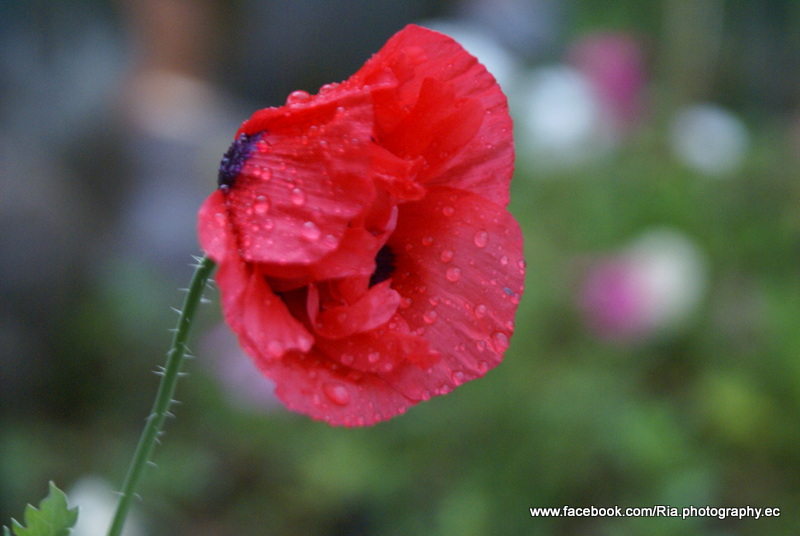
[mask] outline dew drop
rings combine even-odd
[[[456,371],[452,373],[451,378],[453,382],[457,385],[463,384],[465,376],[463,371]]]
[[[336,382],[327,382],[322,386],[323,391],[327,398],[331,400],[335,404],[342,406],[347,405],[351,399],[350,393],[347,387],[340,383]]]
[[[443,263],[449,263],[453,258],[454,254],[452,250],[448,250],[446,249],[441,252],[440,258]]]
[[[476,318],[481,319],[485,317],[487,313],[487,309],[486,305],[482,304],[478,304],[475,308],[474,310],[474,314]]]
[[[380,353],[376,352],[370,352],[367,356],[367,358],[368,362],[373,364],[377,362],[380,358]]]
[[[425,236],[421,241],[424,246],[429,246],[433,244],[434,240],[435,239],[431,236]]]
[[[265,215],[268,211],[270,207],[269,202],[265,196],[259,196],[256,202],[253,206],[254,213],[259,216]]]
[[[297,90],[290,93],[287,98],[287,104],[291,105],[292,104],[297,104],[305,101],[309,99],[311,95],[306,91],[301,90]]]
[[[302,190],[298,188],[293,188],[290,193],[290,200],[293,205],[298,206],[302,206],[305,202],[306,198],[305,194]]]
[[[259,166],[251,165],[247,165],[243,170],[243,174],[248,174],[256,178],[260,178],[264,169]]]
[[[500,263],[502,266],[506,266],[509,262],[509,260],[508,256],[504,255],[500,257]]]
[[[507,335],[503,332],[495,332],[492,336],[492,340],[495,350],[502,353],[509,347],[509,339]]]
[[[478,352],[482,352],[486,350],[487,345],[486,341],[482,340],[478,340],[480,341],[477,341],[476,345]]]
[[[306,239],[310,241],[315,241],[319,239],[321,235],[321,231],[312,221],[307,221],[302,225],[301,235]]]
[[[436,322],[438,318],[438,313],[434,310],[429,310],[423,314],[423,318],[424,322],[428,324],[432,324]]]
[[[446,279],[452,282],[456,282],[460,280],[461,276],[461,270],[456,267],[451,267],[446,270]]]
[[[485,230],[481,230],[476,233],[473,238],[473,241],[476,246],[480,248],[484,248],[488,243],[489,238],[489,234]]]
[[[455,211],[454,207],[450,206],[445,206],[442,210],[442,212],[445,216],[449,217],[453,215]]]

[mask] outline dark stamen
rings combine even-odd
[[[232,144],[224,155],[220,164],[218,178],[218,185],[223,191],[227,191],[234,186],[235,181],[253,150],[255,145],[262,133],[261,132],[253,134],[241,134]]]
[[[369,285],[371,287],[390,278],[395,270],[395,262],[396,256],[388,244],[385,244],[378,252],[375,258],[376,268],[370,278]]]

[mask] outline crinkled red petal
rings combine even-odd
[[[441,131],[447,123],[442,116],[454,112],[459,102],[475,109],[452,116],[468,118],[467,124],[448,123],[453,126],[441,148],[428,145],[415,149],[430,158],[430,173],[421,175],[420,180],[427,185],[445,185],[472,191],[505,207],[509,200],[508,186],[513,172],[514,152],[511,119],[506,98],[493,76],[454,40],[440,33],[410,24],[395,35],[353,77],[343,84],[353,88],[372,84],[378,140],[401,138],[411,140],[415,132]],[[432,80],[442,84],[453,96],[439,102],[442,111],[431,115],[418,113],[409,118],[409,110],[431,110],[430,98],[443,92],[430,90]],[[476,130],[474,112],[479,109],[483,111],[480,123]],[[473,134],[469,139],[458,139],[460,129]],[[385,83],[392,78],[397,79],[396,85]],[[411,154],[409,146],[404,153]],[[456,141],[465,142],[457,147]]]
[[[514,317],[523,289],[525,268],[522,236],[518,224],[504,208],[468,192],[439,187],[430,189],[425,199],[401,206],[397,228],[389,240],[390,246],[398,253],[392,285],[410,305],[397,310],[415,334],[424,335],[433,349],[441,353],[442,358],[431,371],[410,370],[408,375],[392,383],[407,396],[419,396],[426,391],[441,394],[466,381],[479,377],[500,362],[514,329]]]

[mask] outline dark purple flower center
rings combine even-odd
[[[218,187],[224,191],[227,191],[234,186],[236,179],[241,172],[244,165],[254,149],[256,143],[263,132],[253,134],[240,134],[232,144],[224,155],[220,164],[218,178]]]
[[[376,263],[376,268],[370,278],[369,285],[371,287],[391,277],[395,269],[395,262],[396,256],[387,243],[378,252],[375,259]]]

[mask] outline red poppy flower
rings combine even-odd
[[[199,238],[206,253],[216,261],[224,315],[246,351],[276,384],[276,394],[289,408],[335,425],[369,425],[404,412],[408,407],[481,376],[500,362],[514,328],[513,319],[523,288],[524,268],[521,229],[506,209],[513,166],[512,126],[505,95],[485,68],[448,36],[410,25],[398,33],[348,81],[324,86],[316,96],[300,91],[292,93],[283,107],[262,109],[242,124],[220,167],[219,188],[204,203],[199,214]]]

